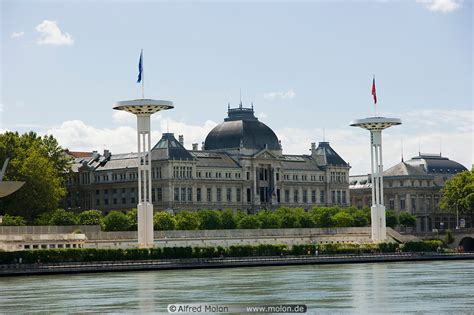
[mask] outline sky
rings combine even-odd
[[[225,118],[228,104],[237,107],[241,97],[244,107],[253,103],[256,116],[275,131],[286,154],[308,154],[312,142],[327,141],[352,166],[351,174],[367,174],[370,170],[369,131],[348,126],[352,120],[376,115],[401,118],[402,125],[387,129],[383,134],[385,169],[401,161],[402,153],[406,160],[421,153],[440,153],[470,168],[473,164],[474,148],[472,1],[458,0],[368,1],[305,1],[301,2],[269,1],[210,2],[198,1],[16,1],[0,0],[1,22],[0,132],[13,131],[54,135],[63,147],[75,151],[110,150],[113,154],[136,151],[136,121],[133,115],[111,109],[116,101],[141,98],[141,85],[136,83],[140,49],[144,49],[145,98],[173,100],[175,108],[152,116],[152,141],[157,143],[163,131],[184,135],[185,146],[203,142],[208,132]],[[371,94],[372,77],[375,73],[378,102],[375,109]]]

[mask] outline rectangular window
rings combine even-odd
[[[174,188],[174,201],[177,201],[175,202],[179,201],[179,188]]]
[[[389,208],[390,210],[394,210],[394,200],[395,199],[391,198],[389,200]]]
[[[104,205],[108,205],[109,203],[109,202],[108,198],[104,198]]]
[[[294,190],[294,200],[293,198],[294,202],[294,203],[298,203],[298,198],[299,200],[298,196],[299,198],[298,194],[298,190]]]
[[[157,188],[157,201],[159,202],[163,201],[163,195],[162,188]]]
[[[122,204],[126,204],[126,198],[121,198],[121,202]]]
[[[405,210],[405,199],[400,199],[400,210]]]
[[[246,179],[249,180],[250,180],[250,172],[247,172],[246,175]]]
[[[155,194],[155,188],[152,188],[151,197],[152,195],[152,202],[155,202],[156,201]]]
[[[237,202],[241,202],[241,190],[242,189],[238,188],[236,190],[236,200]]]
[[[187,200],[188,202],[192,202],[192,188],[187,188]]]
[[[288,203],[290,202],[290,192],[289,190],[285,190],[285,202]]]
[[[221,202],[222,201],[221,190],[222,192],[221,188],[217,188],[216,193],[217,197],[216,195],[217,202]]]
[[[207,202],[211,202],[212,200],[212,193],[211,188],[207,188]]]
[[[312,190],[312,195],[311,199],[312,203],[316,203],[316,197],[317,199],[316,194],[316,190]]]
[[[412,197],[411,200],[411,204],[412,212],[415,212],[416,210],[416,197]]]
[[[333,189],[331,192],[331,202],[334,204],[336,204],[336,193]]]
[[[196,198],[197,202],[201,202],[201,188],[197,188],[196,191]]]
[[[326,191],[322,190],[320,192],[320,203],[325,203],[325,192]]]
[[[249,187],[247,190],[247,203],[251,203],[251,190]]]
[[[346,204],[346,191],[342,191],[342,203],[345,204]]]
[[[337,193],[337,204],[341,204],[341,191],[338,190]]]
[[[100,205],[100,199],[96,199],[96,203],[95,201],[96,206]]]
[[[307,198],[308,200],[307,195],[307,190],[305,190],[307,189],[303,190],[303,203],[307,203]]]
[[[181,188],[181,201],[184,202],[186,201],[186,188]]]
[[[231,188],[227,188],[226,199],[227,197],[227,202],[231,202],[232,198],[231,197]]]
[[[117,203],[117,198],[113,198],[113,204],[116,205]]]

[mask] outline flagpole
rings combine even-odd
[[[142,75],[141,79],[142,83],[142,99],[144,99],[144,64],[143,49],[141,50],[142,58],[142,72],[141,76]]]

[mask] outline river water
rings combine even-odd
[[[184,303],[257,304],[300,303],[308,305],[308,313],[347,313],[368,314],[423,312],[458,313],[474,313],[474,261],[458,261],[412,262],[266,267],[135,272],[15,277],[0,278],[0,313],[51,312],[61,313],[68,312],[87,312],[142,313],[167,312],[167,304]]]

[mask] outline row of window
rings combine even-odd
[[[308,175],[302,175],[294,174],[290,175],[288,174],[284,174],[283,176],[283,180],[288,181],[308,181]],[[324,175],[310,175],[310,181],[316,182],[317,181],[323,182],[324,180]]]
[[[203,188],[196,188],[196,202],[223,202],[224,200],[227,202],[241,202],[242,199],[241,196],[242,193],[240,188],[224,188],[226,189],[219,188],[215,188],[215,194],[213,194],[213,188],[205,188],[205,192]],[[193,191],[191,187],[174,187],[174,202],[193,202]],[[235,191],[235,195],[233,194],[233,190]],[[204,192],[206,194],[203,196]]]
[[[430,180],[425,180],[427,181],[422,180],[414,181],[416,180],[406,181],[400,180],[398,183],[398,187],[404,187],[406,183],[410,183],[411,185],[411,187],[431,187],[432,183]],[[394,184],[397,182],[389,180],[391,181],[388,181],[388,187],[394,187]]]
[[[338,204],[338,205],[342,204],[346,204],[347,201],[346,196],[346,191],[344,190],[332,190],[331,193],[331,199],[333,204]]]
[[[346,174],[348,173],[344,172],[331,172],[330,174],[330,178],[331,182],[345,183],[347,182],[347,178]]]

